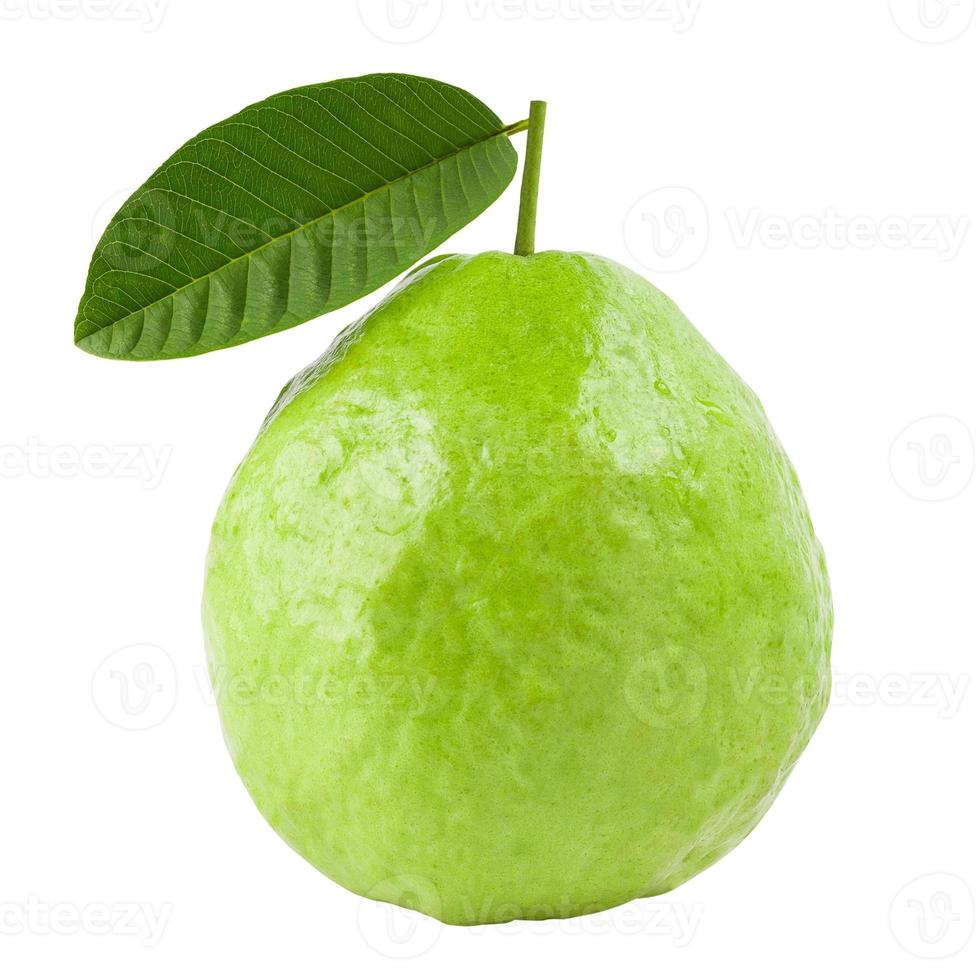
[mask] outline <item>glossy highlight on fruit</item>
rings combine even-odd
[[[756,397],[663,293],[613,261],[586,254],[551,252],[522,256],[493,253],[443,257],[420,268],[285,388],[227,491],[214,524],[204,600],[206,642],[225,736],[237,770],[265,818],[290,845],[326,875],[355,892],[464,924],[583,914],[672,889],[731,850],[763,817],[828,704],[832,610],[826,567],[794,473]]]

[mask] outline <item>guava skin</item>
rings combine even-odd
[[[502,253],[445,257],[418,270],[285,389],[229,487],[214,524],[204,598],[205,637],[225,736],[237,770],[265,818],[290,845],[326,875],[355,893],[417,909],[449,923],[471,924],[583,914],[670,890],[720,858],[749,833],[772,802],[828,705],[832,608],[826,568],[797,479],[756,397],[662,292],[613,261],[586,254],[547,252],[524,258]]]

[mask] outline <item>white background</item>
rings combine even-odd
[[[611,0],[431,0],[358,3],[233,0],[0,0],[0,70],[3,82],[0,406],[0,592],[2,596],[0,969],[6,977],[604,976],[715,977],[742,968],[758,978],[857,976],[976,977],[980,936],[972,934],[980,883],[976,681],[980,479],[971,479],[980,420],[980,189],[977,116],[980,28],[970,0],[946,7],[932,0],[825,0],[821,3]],[[759,394],[798,469],[830,564],[837,613],[834,704],[786,788],[759,828],[726,859],[671,894],[584,919],[462,929],[362,901],[314,872],[267,828],[233,773],[208,692],[197,611],[210,521],[225,485],[281,385],[378,297],[261,342],[186,361],[130,365],[91,358],[72,347],[72,321],[94,241],[120,201],[187,137],[249,103],[295,85],[382,70],[427,74],[469,88],[508,121],[524,118],[529,98],[550,100],[538,247],[594,250],[630,265],[664,287]],[[473,251],[511,246],[518,183],[443,250]]]

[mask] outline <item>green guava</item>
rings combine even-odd
[[[283,391],[228,490],[214,523],[204,600],[206,643],[225,736],[239,774],[270,825],[315,867],[351,891],[462,924],[577,915],[668,891],[717,860],[746,836],[768,809],[828,704],[832,608],[825,563],[794,472],[756,398],[665,295],[626,268],[594,255],[548,252],[525,257],[498,253],[447,256],[416,271]]]

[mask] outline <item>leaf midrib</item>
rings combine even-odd
[[[436,158],[425,164],[371,190],[352,201],[324,212],[311,220],[269,240],[256,248],[237,256],[218,268],[193,279],[157,300],[129,312],[125,315],[88,333],[76,337],[76,343],[98,335],[138,313],[143,313],[166,301],[172,301],[181,293],[231,267],[242,260],[248,260],[279,242],[290,238],[348,209],[361,204],[373,196],[442,164],[463,152],[502,136],[509,136],[521,131],[525,121],[502,127],[492,134]],[[87,300],[86,305],[96,299],[108,299],[104,296],[93,295]],[[86,316],[82,323],[92,323]],[[112,269],[117,272],[126,272],[121,269]],[[176,230],[167,228],[172,232]]]

